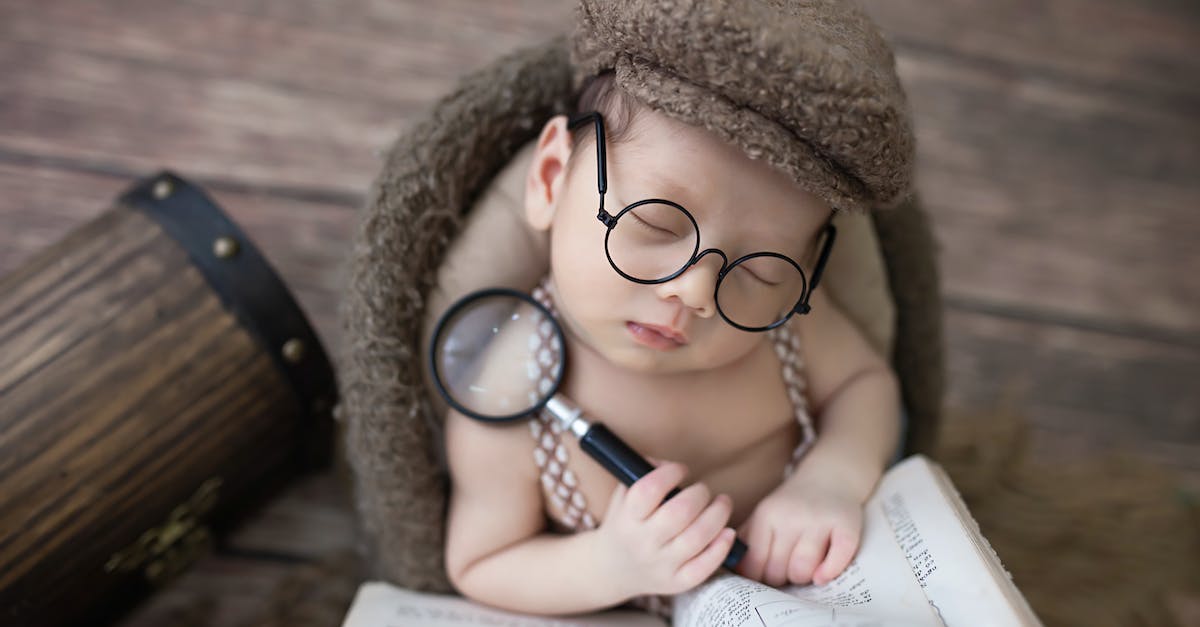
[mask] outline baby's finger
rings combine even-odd
[[[805,539],[801,536],[793,535],[783,535],[780,530],[776,530],[772,547],[767,559],[763,575],[763,582],[771,586],[781,586],[788,582],[788,574],[789,560],[796,545]]]
[[[762,581],[768,557],[772,546],[773,536],[770,528],[760,525],[744,525],[740,533],[748,544],[748,550],[738,566],[738,572],[744,576],[756,581]]]
[[[600,513],[602,519],[607,516],[608,513],[618,511],[625,498],[627,487],[620,483],[618,483],[611,493],[609,502],[605,511]]]
[[[681,562],[698,554],[717,536],[726,525],[732,512],[732,500],[726,495],[722,494],[717,496],[690,524],[683,529],[668,542],[666,548],[669,555]]]
[[[813,573],[826,554],[829,541],[829,529],[817,529],[804,534],[795,545],[788,560],[786,574],[787,579],[796,584],[808,584],[812,579]]]
[[[637,520],[643,520],[650,516],[660,505],[669,491],[680,483],[686,475],[686,469],[682,464],[667,462],[637,480],[628,490],[625,496],[625,508],[632,517]]]
[[[646,521],[653,527],[653,538],[656,546],[663,546],[689,526],[713,500],[709,490],[703,483],[697,483],[685,488],[679,493],[661,505]],[[710,539],[706,537],[705,544]]]
[[[814,583],[821,585],[827,583],[842,573],[853,558],[858,548],[861,534],[842,527],[835,527],[831,535],[830,549],[825,559],[817,568],[813,578]]]
[[[685,590],[692,588],[701,583],[711,575],[723,562],[731,547],[736,536],[735,530],[724,527],[700,554],[684,563],[676,572],[676,576]]]

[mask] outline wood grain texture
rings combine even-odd
[[[204,625],[221,626],[235,626],[248,625],[260,614],[277,588],[299,569],[297,563],[242,556],[224,554],[206,558],[135,610],[120,623],[123,627],[161,627],[167,625],[194,626]]]
[[[899,62],[917,115],[919,185],[941,244],[946,294],[954,298],[1041,308],[1112,324],[1150,326],[1200,341],[1200,284],[1183,269],[1200,267],[1200,250],[1192,244],[1200,235],[1200,218],[1193,209],[1200,201],[1200,120],[1193,115],[1143,107],[1099,92],[1071,89],[1049,83],[1022,81],[994,73],[983,73],[945,59],[912,57]]]
[[[543,28],[526,24],[519,32],[504,34],[479,6],[438,4],[420,8],[421,17],[434,27],[415,26],[416,5],[396,4],[394,18],[407,17],[398,33],[374,28],[369,36],[331,28],[343,18],[381,24],[389,20],[330,3],[294,7],[301,19],[262,17],[225,8],[127,1],[104,6],[68,3],[31,11],[15,2],[0,3],[0,21],[7,35],[0,40],[0,70],[7,78],[0,86],[1,150],[102,162],[145,171],[165,165],[197,178],[221,178],[256,184],[328,189],[359,195],[379,167],[376,158],[410,117],[449,90],[462,72],[487,64],[500,53],[537,41],[565,27],[554,11],[538,11]],[[339,14],[336,22],[319,19],[330,11]],[[121,133],[103,132],[99,126],[122,129]]]
[[[336,306],[343,275],[343,269],[355,217],[354,205],[296,194],[283,196],[217,184],[205,186],[215,201],[243,229],[285,282],[312,323],[330,356],[340,337],[336,316]],[[14,270],[26,260],[66,235],[74,227],[97,216],[107,203],[132,183],[126,176],[61,168],[47,163],[16,164],[0,162],[0,188],[5,192],[0,200],[0,224],[8,227],[0,231],[0,277]]]
[[[356,522],[351,512],[349,487],[350,479],[333,471],[327,471],[302,478],[291,485],[276,499],[265,505],[260,512],[226,538],[224,545],[230,552],[248,555],[263,553],[276,555],[299,561],[308,560],[314,561],[351,550],[356,536]]]
[[[1200,34],[1200,10],[1195,3],[1176,0],[1056,0],[1052,2],[956,0],[938,3],[936,9],[916,0],[866,0],[863,5],[900,52],[931,51],[969,63],[980,62],[1014,75],[1074,85],[1087,85],[1118,91],[1134,99],[1140,94],[1169,101],[1182,112],[1200,105],[1200,84],[1184,78],[1200,74],[1200,58],[1195,55]]]
[[[1200,480],[1200,386],[1200,352],[1191,347],[1034,321],[1015,320],[968,312],[950,311],[945,318],[948,348],[948,405],[959,408],[1003,407],[1021,413],[1030,426],[1047,436],[1076,437],[1072,448],[1078,451],[1098,448],[1122,448],[1148,455]]]
[[[955,0],[933,8],[911,1],[869,0],[863,4],[898,50],[899,71],[911,97],[918,134],[918,183],[944,247],[943,266],[949,301],[1025,307],[1065,319],[1085,319],[1123,331],[1164,336],[1194,345],[1200,340],[1200,282],[1190,281],[1188,268],[1200,267],[1192,242],[1200,233],[1200,218],[1188,209],[1200,202],[1200,117],[1200,83],[1188,79],[1200,71],[1200,12],[1194,4],[1171,0],[1090,2],[1062,0],[1046,3]]]
[[[83,611],[103,614],[119,600],[138,596],[154,573],[158,551],[173,547],[178,538],[165,539],[148,555],[113,571],[114,558],[165,522],[209,479],[221,482],[210,511],[191,511],[185,518],[198,518],[204,526],[227,524],[300,469],[300,406],[269,355],[224,306],[181,248],[145,215],[120,206],[106,212],[38,254],[0,282],[0,474],[0,603],[6,623],[51,624],[79,619]]]
[[[278,600],[280,589],[290,587],[299,576],[308,576],[315,566],[328,568],[331,557],[336,560],[330,573],[315,578],[310,596],[329,594],[345,595],[347,602],[352,591],[336,590],[346,585],[346,569],[338,567],[351,559],[357,532],[346,489],[347,478],[326,471],[303,478],[295,482],[232,533],[218,549],[149,599],[120,623],[124,627],[158,627],[164,625],[223,625],[292,624],[287,622],[263,623],[263,617]],[[335,625],[344,613],[344,607],[335,619],[324,623],[306,614],[303,625]]]

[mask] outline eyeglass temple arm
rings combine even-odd
[[[604,125],[601,115],[596,110],[572,116],[568,122],[568,128],[572,130],[589,120],[593,120],[596,136],[596,142],[598,174],[597,179],[600,198],[600,213],[604,214],[604,195],[607,189],[606,162],[606,150],[604,138]]]
[[[809,303],[809,298],[818,285],[831,252],[833,244],[836,238],[836,227],[831,223],[827,223],[824,230],[825,232],[823,244],[817,261],[813,271],[812,279],[802,301],[795,310],[799,313],[806,313],[810,310]]]

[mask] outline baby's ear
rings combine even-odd
[[[551,224],[557,207],[562,201],[566,189],[567,165],[572,149],[571,137],[567,127],[567,116],[560,115],[554,117],[546,123],[538,139],[526,179],[524,204],[526,218],[531,227],[538,230],[548,230]]]

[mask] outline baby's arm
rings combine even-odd
[[[528,613],[564,614],[589,611],[616,605],[640,594],[675,594],[699,584],[718,568],[735,539],[733,530],[726,527],[732,508],[731,500],[722,494],[714,498],[702,483],[691,484],[664,505],[663,498],[683,481],[687,472],[680,464],[666,463],[637,481],[628,491],[621,485],[613,492],[600,528],[564,536],[545,533],[537,476],[531,453],[533,445],[525,424],[502,426],[480,424],[451,410],[447,418],[447,450],[453,478],[447,529],[446,560],[450,580],[464,595],[495,606]]]
[[[898,446],[900,423],[900,395],[898,382],[887,361],[870,346],[863,335],[823,293],[816,291],[812,298],[813,309],[809,315],[801,317],[798,325],[808,376],[808,395],[818,434],[815,444],[799,465],[797,471],[832,473],[853,490],[860,502],[865,502]]]
[[[446,564],[451,582],[466,596],[500,608],[533,613],[562,613],[581,612],[615,605],[621,601],[613,591],[605,589],[605,582],[596,577],[596,553],[591,546],[594,534],[584,533],[561,536],[546,533],[537,473],[531,452],[533,444],[525,421],[507,425],[481,424],[451,409],[446,419],[446,447],[453,480],[447,521]]]
[[[664,505],[662,500],[687,474],[679,464],[665,464],[629,487],[615,490],[598,529],[568,535],[546,534],[538,471],[533,460],[534,443],[524,419],[511,424],[483,424],[452,410],[446,416],[446,448],[452,482],[447,521],[446,564],[450,580],[464,595],[492,605],[522,612],[556,614],[583,612],[616,605],[636,595],[680,592],[707,578],[720,564],[733,541],[733,530],[725,528],[732,508],[728,496],[714,498],[702,484],[690,485]],[[464,388],[499,398],[523,398],[527,382],[523,365],[539,318],[518,309],[495,335],[485,324],[476,338],[464,339],[463,352],[476,340],[483,352],[451,374],[463,389],[464,377],[472,377]]]
[[[863,336],[820,291],[812,294],[813,310],[796,323],[805,357],[809,398],[818,438],[790,476],[758,505],[740,531],[750,548],[739,569],[743,574],[771,585],[824,583],[840,574],[856,553],[861,534],[862,508],[896,448],[899,434],[899,386],[889,366],[869,345]]]

